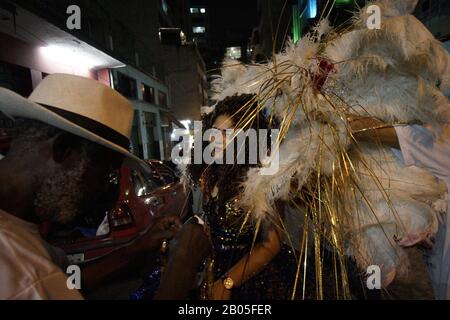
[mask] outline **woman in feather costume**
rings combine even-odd
[[[203,283],[198,290],[193,289],[190,296],[195,299],[234,300],[317,299],[313,263],[308,263],[305,269],[299,264],[298,253],[284,236],[283,229],[283,204],[278,201],[276,211],[272,212],[271,218],[257,222],[251,218],[251,212],[239,207],[240,196],[246,175],[250,168],[260,168],[262,158],[259,152],[255,163],[248,164],[251,158],[251,142],[246,140],[240,145],[239,138],[235,136],[224,144],[218,143],[213,137],[208,137],[213,157],[218,161],[211,164],[196,163],[194,152],[184,175],[188,187],[200,186],[203,194],[203,210],[202,219],[207,226],[207,235],[211,241],[212,251],[210,258],[205,261],[203,273]],[[264,115],[260,114],[245,125],[241,122],[247,111],[258,109],[256,96],[247,94],[228,97],[218,103],[212,113],[203,118],[201,135],[207,138],[208,130],[213,129],[225,137],[228,129],[238,133],[251,129],[260,130],[267,130],[271,125]],[[160,270],[156,270],[148,278],[145,284],[135,293],[135,298],[152,298],[159,283],[161,274]],[[323,267],[326,272],[322,281],[326,288],[323,299],[336,299],[335,282],[328,264]],[[297,268],[305,271],[308,281],[296,281]],[[232,143],[233,162],[225,161]],[[173,269],[174,263],[180,266],[187,264],[180,261],[172,262],[168,269]],[[207,144],[203,145],[202,154],[206,151]],[[247,160],[243,163],[239,163],[239,158]],[[258,134],[258,140],[265,139]],[[178,242],[178,246],[183,246],[183,242]],[[156,298],[161,298],[160,290]],[[170,293],[163,298],[171,297]]]
[[[210,231],[210,236],[213,248],[213,256],[209,263],[211,284],[205,283],[206,291],[203,296],[209,299],[287,299],[291,298],[296,266],[295,256],[294,252],[282,244],[279,231],[280,226],[277,210],[273,217],[278,220],[271,221],[267,220],[262,224],[256,226],[243,209],[238,206],[241,184],[250,167],[260,167],[261,161],[259,156],[256,164],[237,164],[240,152],[249,160],[250,148],[249,143],[239,146],[234,145],[236,141],[225,143],[216,141],[213,137],[208,137],[213,147],[213,157],[218,160],[210,165],[204,164],[195,164],[193,159],[187,169],[187,173],[192,185],[200,184],[203,195],[203,205],[204,218]],[[252,122],[245,126],[240,120],[244,118],[247,109],[257,109],[255,95],[245,95],[227,97],[216,105],[215,110],[203,119],[203,127],[205,131],[209,129],[219,130],[225,139],[227,130],[268,129],[270,124],[265,117],[261,114],[254,118]],[[226,161],[226,153],[233,142],[234,160],[231,164]]]
[[[404,139],[394,127],[423,124],[432,129],[431,142],[450,124],[450,104],[444,93],[449,87],[450,58],[445,49],[412,14],[418,0],[378,0],[370,3],[355,14],[352,29],[341,32],[330,27],[326,19],[322,20],[313,31],[294,44],[288,43],[284,51],[275,55],[269,63],[245,65],[230,61],[224,62],[221,79],[214,84],[217,101],[245,94],[254,96],[257,102],[243,105],[239,122],[250,123],[262,114],[279,126],[280,134],[277,145],[271,150],[274,160],[264,163],[267,167],[279,160],[278,171],[272,175],[261,174],[264,166],[247,166],[238,188],[239,194],[233,206],[250,216],[253,226],[273,226],[273,221],[280,221],[279,202],[285,202],[285,216],[276,232],[278,239],[286,237],[295,249],[298,268],[294,268],[291,288],[302,288],[304,299],[314,290],[313,298],[321,299],[329,297],[349,299],[354,297],[350,289],[352,280],[359,273],[349,269],[349,258],[355,261],[362,275],[373,265],[381,269],[381,286],[386,289],[394,280],[407,277],[411,268],[406,248],[436,242],[430,254],[435,267],[431,274],[435,296],[439,298],[449,297],[449,259],[448,206],[448,184],[450,173],[441,174],[418,162],[405,159],[394,148]],[[381,13],[381,29],[368,29],[366,23],[369,16],[367,9],[369,5],[377,5]],[[209,184],[218,181],[209,174],[202,182]],[[330,276],[335,284],[332,289],[328,287]],[[226,207],[225,200],[218,208],[223,211]],[[222,285],[216,280],[213,289]],[[448,147],[450,138],[442,143]],[[185,176],[191,171],[184,168]],[[219,179],[228,178],[222,173]]]

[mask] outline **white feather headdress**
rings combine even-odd
[[[383,268],[383,284],[388,285],[395,276],[405,275],[409,267],[403,247],[412,245],[436,233],[439,214],[434,204],[445,196],[446,188],[427,172],[416,168],[405,168],[389,149],[381,147],[376,148],[360,145],[357,152],[348,152],[348,146],[351,141],[346,115],[350,113],[378,118],[389,124],[450,122],[450,104],[444,93],[449,84],[450,56],[439,41],[411,14],[418,0],[380,0],[369,3],[381,7],[382,21],[380,30],[371,30],[366,27],[367,7],[355,14],[353,31],[338,35],[330,26],[327,20],[323,20],[314,30],[296,43],[288,42],[286,49],[267,64],[242,65],[234,61],[227,61],[222,71],[222,79],[214,83],[215,99],[219,100],[235,94],[251,93],[257,95],[266,112],[278,118],[285,133],[279,148],[279,171],[273,176],[260,175],[262,168],[251,169],[243,186],[244,190],[240,201],[243,207],[251,208],[254,219],[268,219],[275,214],[275,200],[293,200],[303,188],[323,193],[315,200],[330,217],[322,221],[312,218],[318,224],[326,223],[336,238],[334,244],[353,256],[362,268],[375,263]],[[340,191],[334,197],[322,195],[330,189]],[[339,187],[332,183],[343,183]]]

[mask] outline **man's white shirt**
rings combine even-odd
[[[79,300],[83,298],[77,290],[72,290],[67,287],[67,276],[55,262],[52,258],[51,246],[42,239],[39,233],[37,226],[22,220],[4,211],[0,210],[0,300]]]

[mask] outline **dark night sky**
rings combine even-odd
[[[198,0],[199,5],[207,5],[209,9],[208,48],[206,50],[201,50],[204,59],[207,65],[207,69],[216,69],[224,57],[225,47],[238,46],[244,46],[248,43],[251,36],[253,28],[258,25],[257,0],[229,0],[225,1],[215,0]],[[192,0],[190,4],[195,5],[196,1]]]
[[[225,1],[209,0],[207,2],[210,9],[210,22],[213,33],[214,41],[225,46],[235,45],[244,40],[250,38],[253,29],[257,24],[257,0],[229,0]]]

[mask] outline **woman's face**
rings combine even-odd
[[[217,143],[214,147],[214,157],[217,158],[222,158],[224,153],[226,140],[226,130],[230,129],[234,129],[235,124],[234,123],[231,117],[227,115],[221,115],[217,117],[212,126],[212,128],[218,130],[222,132],[222,136],[223,142],[221,143]],[[211,137],[209,142],[211,143],[211,144],[215,142],[213,137]]]

